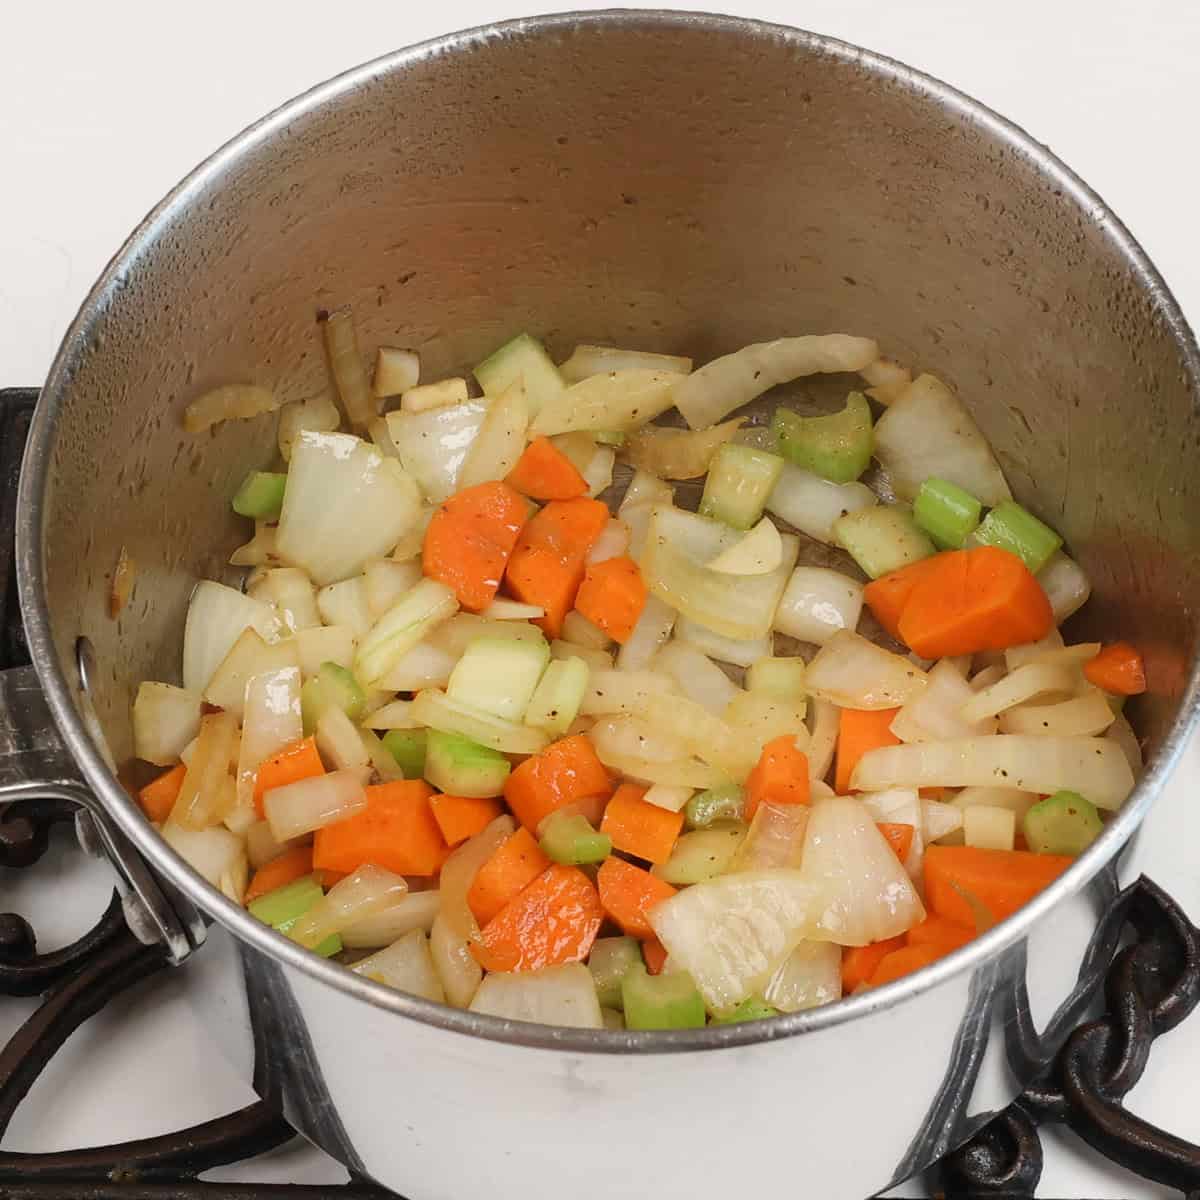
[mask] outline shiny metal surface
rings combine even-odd
[[[1144,817],[1196,714],[1197,450],[1197,346],[1159,276],[1101,200],[1025,134],[945,85],[868,52],[798,31],[711,16],[625,12],[531,19],[455,35],[366,65],[301,97],[220,150],[147,217],[98,283],[64,342],[38,406],[22,476],[18,571],[31,646],[55,721],[107,812],[160,873],[230,931],[193,958],[197,1003],[249,1073],[252,1023],[269,1022],[276,1051],[257,1077],[315,1141],[414,1197],[523,1194],[529,1166],[516,1146],[571,1176],[582,1196],[645,1194],[712,1195],[774,1181],[799,1162],[815,1195],[858,1196],[925,1162],[1017,1091],[1033,1064],[1047,1055],[1110,881],[1104,866]],[[89,696],[112,757],[129,755],[129,701],[140,678],[176,678],[184,607],[196,577],[217,573],[238,536],[226,499],[245,470],[271,459],[274,424],[263,419],[190,438],[179,426],[183,405],[206,386],[237,379],[269,383],[291,400],[328,387],[313,320],[318,307],[352,302],[366,346],[400,339],[419,348],[430,375],[466,368],[507,336],[529,327],[563,353],[577,340],[623,342],[705,358],[749,341],[802,331],[848,330],[877,336],[886,352],[947,377],[968,403],[999,453],[1015,492],[1060,528],[1096,583],[1088,624],[1145,646],[1152,690],[1135,716],[1149,741],[1149,769],[1133,798],[1086,857],[1018,917],[920,975],[832,1007],[773,1022],[666,1035],[559,1031],[470,1016],[397,994],[315,958],[258,924],[194,876],[142,819],[86,731],[72,656],[82,634],[96,649]],[[645,1132],[673,1108],[685,1115],[692,1150],[664,1178]],[[138,565],[134,596],[116,622],[107,616],[108,577],[123,545]],[[847,1154],[847,1130],[868,1123],[873,1146]],[[481,1113],[470,1157],[460,1149],[463,1115]],[[736,1114],[772,1112],[751,1131]]]

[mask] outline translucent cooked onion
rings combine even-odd
[[[718,449],[732,439],[744,422],[744,418],[736,418],[705,430],[686,430],[648,426],[630,435],[622,455],[634,466],[661,479],[683,480],[697,478],[706,474]]]
[[[432,637],[420,642],[401,657],[380,681],[380,687],[393,692],[414,692],[429,688],[445,688],[460,656],[448,652],[436,638]]]
[[[200,830],[217,824],[237,800],[231,772],[235,756],[238,733],[236,717],[232,713],[216,712],[201,717],[195,746],[190,757],[181,788],[168,821],[187,830]]]
[[[420,728],[419,724],[412,715],[412,701],[396,700],[388,703],[368,715],[362,723],[366,728],[376,730],[409,729]]]
[[[441,913],[435,919],[430,933],[429,948],[448,1003],[456,1008],[466,1008],[471,1002],[483,978],[482,969],[471,953],[468,940],[451,929]]]
[[[817,929],[810,936],[848,946],[860,946],[900,935],[923,919],[926,913],[910,879],[864,805],[848,796],[816,800],[811,806],[800,875],[812,890],[811,915]]]
[[[924,854],[924,821],[921,798],[915,788],[895,788],[880,792],[861,794],[858,798],[875,821],[910,825],[914,831],[910,851],[904,862],[904,866],[910,877],[916,879],[920,878]]]
[[[169,684],[148,681],[140,684],[132,709],[132,719],[135,756],[145,761],[165,766],[179,761],[181,752],[198,733],[201,711],[201,698],[198,694]]]
[[[477,937],[479,930],[475,917],[467,902],[467,894],[480,867],[516,830],[515,820],[509,815],[504,814],[492,820],[479,834],[469,839],[449,856],[443,866],[440,876],[440,915],[450,931],[459,937],[470,940]]]
[[[512,470],[524,449],[526,431],[531,416],[523,383],[518,379],[491,402],[463,463],[457,485],[460,490],[490,481],[504,479]]]
[[[549,739],[543,731],[505,720],[451,699],[443,692],[430,689],[419,692],[414,699],[412,713],[414,719],[431,728],[450,733],[456,733],[503,753],[520,754],[536,754],[548,744]]]
[[[723,715],[723,721],[735,731],[735,736],[745,736],[753,745],[756,756],[767,743],[781,736],[791,736],[799,749],[806,750],[809,744],[809,732],[805,723],[806,701],[781,701],[760,693],[740,692],[730,702]]]
[[[831,766],[838,735],[840,719],[838,707],[832,703],[815,696],[810,705],[811,724],[808,751],[810,778],[814,780],[823,780]]]
[[[692,645],[679,641],[670,641],[658,653],[652,663],[653,671],[666,676],[675,685],[674,689],[693,700],[715,716],[720,717],[740,690],[719,666]]]
[[[799,943],[773,974],[763,993],[764,1000],[781,1012],[790,1013],[809,1009],[838,1000],[842,994],[841,968],[842,950],[835,943],[805,940]]]
[[[498,597],[479,613],[486,620],[494,620],[498,621],[509,620],[531,621],[540,618],[545,615],[545,609],[540,606],[527,604],[502,597]]]
[[[420,375],[420,359],[416,351],[381,346],[377,350],[372,386],[375,396],[381,398],[396,396],[417,386]]]
[[[408,892],[408,885],[403,877],[366,862],[335,885],[318,901],[297,919],[288,932],[291,939],[311,949],[330,936],[355,923],[383,911]]]
[[[783,543],[778,530],[769,517],[764,517],[737,541],[721,550],[707,565],[710,569],[723,574],[742,576],[755,576],[768,574],[778,569],[783,557]]]
[[[360,350],[352,312],[348,306],[327,314],[321,325],[331,373],[344,408],[351,424],[363,428],[375,414],[376,406]]]
[[[439,890],[427,890],[418,892],[409,892],[397,898],[385,908],[344,928],[340,935],[344,945],[351,949],[373,949],[389,946],[415,929],[428,934],[441,906]]]
[[[1078,674],[1067,667],[1034,663],[1019,668],[991,685],[973,694],[959,711],[964,721],[973,722],[997,715],[1013,707],[1038,697],[1069,696],[1074,692],[1078,681]]]
[[[630,529],[622,520],[614,518],[609,520],[601,534],[589,551],[586,560],[588,564],[594,564],[627,554],[630,541]],[[535,615],[541,616],[541,611]]]
[[[587,487],[587,495],[593,498],[597,497],[611,486],[615,467],[615,450],[609,446],[597,446],[582,473]]]
[[[316,745],[324,762],[339,770],[360,770],[371,765],[371,756],[359,730],[342,709],[331,704],[321,715],[317,722],[315,730]]]
[[[1087,576],[1079,565],[1059,550],[1050,559],[1038,574],[1037,578],[1050,602],[1056,624],[1060,625],[1083,606],[1090,595],[1091,586]]]
[[[404,467],[417,482],[426,499],[438,505],[458,489],[458,478],[470,448],[485,418],[488,406],[479,400],[417,413],[398,411],[388,413],[385,418],[389,434]]]
[[[293,633],[301,629],[317,627],[322,623],[316,603],[316,590],[304,571],[293,567],[276,567],[265,571],[248,592],[270,604],[274,607],[286,630]]]
[[[667,763],[687,757],[689,751],[687,739],[662,729],[653,729],[644,720],[625,717],[609,717],[595,722],[589,734],[601,761],[606,761],[606,755],[618,755],[650,761]],[[653,693],[647,693],[648,700]]]
[[[845,707],[866,710],[878,710],[904,706],[927,687],[927,675],[907,659],[885,650],[856,633],[844,630],[833,634],[809,664],[806,675],[806,684],[811,696]]]
[[[673,681],[662,673],[647,671],[627,671],[612,669],[601,669],[589,671],[588,684],[580,710],[583,715],[596,716],[615,714],[635,714],[640,711],[649,695],[654,692],[671,692],[675,690]]]
[[[230,565],[247,567],[270,566],[277,565],[280,561],[276,543],[277,527],[264,521],[256,521],[254,538],[234,550],[229,559]]]
[[[353,972],[395,989],[439,1003],[445,1003],[445,993],[440,979],[435,969],[429,946],[429,940],[423,931],[417,928],[376,953],[358,961],[350,968]]]
[[[1104,736],[1118,746],[1125,757],[1134,777],[1140,774],[1144,766],[1140,742],[1129,723],[1123,714],[1117,714]]]
[[[755,662],[771,656],[773,648],[773,638],[769,635],[753,639],[738,639],[725,637],[687,618],[680,617],[675,623],[676,639],[693,647],[710,658],[748,668]]]
[[[515,1020],[548,1025],[595,1029],[604,1027],[592,972],[581,963],[570,963],[534,971],[508,973],[500,972],[491,973],[483,980],[470,1004],[470,1011]]]
[[[870,385],[866,394],[886,407],[896,400],[912,380],[911,371],[891,359],[879,358],[861,370],[860,374]]]
[[[810,806],[804,804],[778,805],[764,803],[759,806],[751,822],[748,833],[738,849],[730,868],[732,872],[763,870],[782,868],[800,868],[802,860]]]
[[[243,853],[243,840],[221,826],[199,830],[187,829],[169,820],[160,830],[162,837],[194,870],[215,887],[219,887],[223,876],[232,868]]]
[[[307,778],[266,792],[263,798],[264,812],[274,837],[281,842],[318,829],[351,816],[365,809],[367,803],[360,774],[354,771],[335,771],[324,775]]]
[[[256,869],[278,857],[294,845],[299,843],[279,842],[271,832],[269,824],[264,820],[259,820],[247,828],[245,835],[245,844],[250,865]]]
[[[745,730],[733,728],[698,704],[682,695],[653,694],[648,696],[639,715],[639,722],[653,734],[682,743],[691,754],[719,770],[735,782],[743,782],[754,766],[762,748]]]
[[[1008,648],[1003,653],[1005,668],[1011,672],[1024,665],[1044,660],[1047,654],[1064,649],[1065,644],[1061,634],[1057,628],[1052,627],[1048,634],[1038,641],[1022,644]]]
[[[636,368],[591,376],[565,389],[545,402],[529,427],[533,436],[547,436],[574,431],[628,431],[648,423],[672,406],[672,390],[681,377],[676,373]]]
[[[928,674],[928,684],[924,691],[904,705],[891,723],[891,732],[905,743],[940,740],[957,737],[983,736],[997,731],[994,718],[986,717],[976,722],[967,721],[962,715],[963,706],[976,695],[950,660],[942,660]]]
[[[363,580],[367,605],[372,621],[377,621],[397,603],[401,597],[421,581],[423,573],[420,561],[416,559],[405,562],[399,562],[392,559],[380,559],[368,562],[364,567]]]
[[[1003,735],[877,748],[864,754],[852,776],[852,788],[862,791],[874,791],[896,786],[933,787],[1006,786],[1048,795],[1063,789],[1075,790],[1100,808],[1118,809],[1133,789],[1133,774],[1121,748],[1110,739],[1085,737],[1058,738]]]
[[[767,501],[766,509],[809,537],[829,545],[837,545],[837,539],[833,531],[833,524],[843,516],[878,504],[878,497],[866,486],[857,482],[842,484],[834,483],[787,462]]]
[[[921,808],[924,838],[927,843],[939,841],[960,830],[962,826],[962,809],[958,805],[930,799],[921,798]]]
[[[688,887],[651,909],[648,919],[675,967],[689,972],[712,1012],[726,1013],[747,997],[761,991],[782,962],[813,927],[814,891],[797,870],[740,872]]]
[[[223,421],[234,419],[249,419],[279,407],[279,402],[271,390],[264,387],[245,384],[222,385],[207,392],[189,404],[185,410],[183,421],[184,429],[190,433],[199,433]]]
[[[296,441],[303,432],[327,433],[337,431],[341,422],[341,416],[336,406],[328,396],[322,394],[284,405],[280,410],[277,437],[280,453],[285,462],[289,462]]]
[[[423,578],[395,602],[362,637],[355,658],[355,672],[364,686],[380,686],[404,657],[433,630],[453,616],[458,609],[458,602],[453,590],[437,580]]]
[[[614,665],[613,656],[606,652],[555,639],[550,643],[551,659],[559,661],[577,657],[591,670],[611,670]]]
[[[617,657],[617,665],[620,670],[637,671],[649,667],[656,654],[667,641],[677,620],[677,612],[655,596],[649,595],[631,635],[621,647]]]
[[[240,719],[243,714],[247,684],[255,676],[290,668],[299,669],[299,658],[294,640],[289,638],[273,643],[265,642],[254,629],[248,628],[243,631],[213,674],[204,692],[204,698],[208,703],[226,710]]]
[[[591,376],[616,371],[635,369],[646,369],[687,375],[692,369],[692,362],[690,358],[586,344],[578,344],[571,356],[557,368],[567,384],[573,384]]]
[[[727,784],[729,778],[717,768],[688,755],[686,748],[676,739],[650,733],[643,725],[628,718],[604,718],[595,722],[588,734],[602,763],[628,777],[649,784],[690,787],[696,791]]]
[[[775,614],[774,629],[801,641],[824,645],[839,630],[856,630],[863,603],[863,584],[837,571],[820,567],[800,566],[794,570],[787,583]]]
[[[367,597],[365,576],[359,575],[321,588],[317,594],[317,606],[322,619],[326,624],[340,626],[349,630],[355,640],[362,637],[374,623]]]
[[[860,370],[878,357],[877,346],[873,340],[840,334],[780,338],[774,341],[749,345],[736,352],[711,361],[680,381],[674,392],[674,403],[692,429],[705,429],[774,386],[802,376]]]
[[[608,634],[576,610],[572,610],[564,617],[562,629],[562,640],[590,648],[603,650],[612,644]]]
[[[300,701],[301,677],[297,667],[284,667],[253,676],[246,684],[242,731],[237,762],[237,797],[240,808],[254,810],[253,796],[257,772],[262,763],[284,747],[303,736]]]
[[[1115,716],[1103,694],[1098,689],[1088,688],[1082,695],[1055,704],[1043,705],[1024,704],[1007,710],[1000,718],[1000,728],[1003,733],[1063,737],[1099,735],[1113,723]]]
[[[236,589],[204,579],[194,588],[190,601],[185,625],[183,655],[183,686],[189,691],[203,693],[216,670],[245,629],[252,628],[267,641],[277,640],[282,634],[281,622],[270,605],[245,595]]]

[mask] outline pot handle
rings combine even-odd
[[[148,945],[161,944],[170,963],[181,964],[206,938],[206,925],[198,910],[188,899],[164,881],[157,878],[90,789],[57,730],[33,666],[0,671],[0,805],[37,797],[59,798],[77,806],[76,827],[79,839],[87,853],[106,857],[115,870],[127,924],[138,940]]]

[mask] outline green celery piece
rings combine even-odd
[[[427,731],[423,729],[388,730],[381,739],[383,744],[403,772],[405,779],[415,780],[423,778],[425,770],[427,738]]]
[[[980,501],[956,484],[934,477],[924,481],[913,504],[913,516],[918,526],[926,532],[939,549],[961,549],[966,538],[979,526],[982,507]]]
[[[873,426],[869,402],[861,392],[851,392],[842,412],[816,417],[803,417],[792,411],[780,408],[775,411],[771,427],[778,439],[779,452],[789,461],[835,483],[847,483],[858,479],[867,468],[873,449]]]
[[[714,1024],[733,1024],[761,1020],[780,1015],[780,1011],[760,998],[751,996],[742,1001],[732,1012],[723,1017],[715,1018]]]
[[[709,827],[688,832],[678,838],[667,861],[653,867],[652,874],[674,886],[685,886],[708,881],[728,871],[747,832],[747,826],[741,821],[722,820],[713,822]]]
[[[587,819],[579,813],[556,811],[547,818],[543,826],[539,843],[542,850],[551,860],[563,864],[577,866],[601,862],[612,853],[612,842],[609,835],[597,832]]]
[[[460,734],[429,729],[426,736],[424,774],[427,781],[443,792],[464,797],[492,797],[501,795],[511,769],[509,761],[502,753],[482,745]]]
[[[1038,853],[1069,855],[1079,855],[1103,832],[1103,824],[1096,807],[1077,793],[1067,790],[1061,790],[1032,806],[1026,813],[1023,824],[1023,831],[1030,849]]]
[[[622,431],[598,431],[593,434],[594,440],[600,444],[616,447],[623,447],[627,439],[627,435]]]
[[[694,829],[708,827],[715,821],[723,819],[743,819],[745,800],[742,787],[732,783],[715,787],[699,793],[690,798],[685,807],[685,818],[687,826]]]
[[[838,542],[868,576],[874,579],[934,554],[936,549],[932,542],[916,524],[909,509],[901,504],[875,506],[845,514],[833,523],[833,533]]]
[[[301,689],[301,708],[304,736],[311,736],[321,716],[328,708],[335,707],[341,708],[351,720],[356,722],[365,714],[366,702],[365,693],[350,670],[332,661],[327,661],[321,664],[317,674],[306,682]]]
[[[1005,500],[990,511],[973,535],[973,542],[978,545],[992,545],[1009,551],[1021,558],[1030,571],[1037,574],[1062,545],[1062,537],[1014,501]]]
[[[767,501],[783,469],[783,458],[759,449],[739,444],[727,443],[718,448],[707,475],[699,508],[700,514],[741,530],[749,530],[761,519]]]
[[[287,475],[283,473],[252,471],[245,478],[234,497],[232,504],[233,510],[240,515],[254,519],[277,521],[280,516],[287,479]]]
[[[635,966],[625,974],[622,983],[622,997],[627,1029],[633,1030],[659,1030],[703,1027],[706,1023],[706,1013],[703,1000],[691,977],[685,972],[672,972],[650,977],[644,966]]]
[[[628,936],[598,938],[592,945],[587,964],[593,976],[599,1001],[603,1008],[621,1009],[623,1003],[622,992],[622,982],[629,969],[643,964],[641,949],[637,940]]]
[[[308,875],[267,893],[251,902],[247,909],[258,919],[287,935],[297,920],[322,898],[324,893],[315,875]],[[314,952],[326,958],[340,952],[343,948],[340,936],[332,934],[314,948]]]

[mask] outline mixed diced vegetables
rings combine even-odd
[[[380,347],[371,380],[351,315],[341,310],[321,322],[336,395],[286,405],[278,415],[279,466],[248,475],[231,500],[254,534],[229,560],[248,571],[241,589],[206,579],[191,597],[182,650],[182,684],[142,683],[132,710],[137,757],[162,770],[137,793],[147,817],[197,871],[265,924],[368,978],[427,999],[511,1019],[594,1028],[656,1030],[771,1019],[893,981],[952,953],[1030,900],[1088,848],[1132,790],[1142,759],[1121,705],[1147,686],[1140,652],[1128,644],[1067,643],[1059,628],[1088,598],[1089,582],[1054,530],[1013,499],[998,462],[964,406],[943,382],[880,357],[873,340],[842,335],[796,337],[750,346],[700,367],[675,356],[583,345],[558,366],[532,336],[514,338],[463,378],[423,381],[417,353]],[[856,373],[864,380],[832,414],[777,407],[768,425],[731,415],[768,389],[812,374]],[[188,429],[276,408],[269,390],[229,385],[188,406]]]

